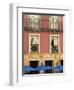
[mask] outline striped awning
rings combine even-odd
[[[24,66],[23,69],[25,71],[36,71],[45,70],[43,71],[48,70],[52,70],[50,69],[59,70],[63,70],[63,66],[61,65],[59,65],[54,67],[52,66],[39,66],[35,68],[34,68],[30,66]]]

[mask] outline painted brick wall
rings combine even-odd
[[[63,16],[59,16],[59,30],[63,30]]]
[[[48,28],[49,26],[49,22],[48,24],[49,18],[49,16],[41,16],[40,21],[40,28]]]
[[[49,33],[47,32],[40,32],[40,53],[48,53],[49,51]]]
[[[24,15],[24,26],[27,31],[28,23],[28,16],[26,15]]]
[[[27,54],[29,50],[28,51],[29,45],[29,39],[28,41],[29,37],[29,34],[26,30],[24,33],[24,53]]]
[[[60,32],[60,52],[63,53],[63,33]]]
[[[63,29],[63,19],[62,15],[60,20],[61,26],[62,31]]]

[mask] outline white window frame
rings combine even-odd
[[[35,37],[35,35],[39,37],[39,54],[40,52],[40,34],[34,33],[30,33],[29,36],[29,54],[31,50],[30,49],[30,45],[31,37],[30,39],[31,35],[34,35]]]
[[[58,41],[59,47],[59,54],[60,52],[60,35],[55,34],[57,35],[52,34],[51,33],[49,37],[50,41],[49,44],[50,42],[49,48],[50,50],[49,50],[51,54],[51,37],[53,37],[51,36],[55,37],[53,36],[58,37]]]

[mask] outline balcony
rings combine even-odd
[[[31,28],[27,27],[24,27],[24,31],[31,32],[58,32],[56,33],[60,32],[64,32],[63,31],[62,29],[57,29],[45,28],[33,28],[29,27]]]

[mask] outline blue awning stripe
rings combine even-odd
[[[25,71],[36,71],[45,70],[43,71],[48,70],[52,70],[50,69],[59,70],[63,70],[63,66],[61,65],[59,65],[54,67],[52,66],[39,66],[35,68],[34,68],[30,66],[24,66],[23,69]]]

